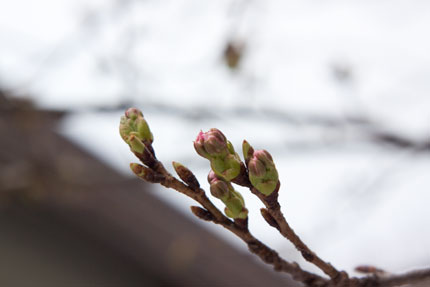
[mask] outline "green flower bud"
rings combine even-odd
[[[130,108],[126,110],[125,115],[128,119],[136,120],[139,117],[143,117],[143,116],[142,112],[139,109],[135,108]]]
[[[205,133],[200,132],[194,142],[194,146],[198,154],[210,160],[212,169],[217,176],[227,181],[230,181],[239,175],[241,168],[241,160],[235,151],[231,142],[227,140],[223,133],[217,129],[212,129]]]
[[[231,218],[235,218],[234,219],[238,218],[242,219],[246,219],[248,215],[248,210],[245,208],[244,208],[240,211],[239,212],[235,212],[230,209],[227,206],[224,210],[226,215]]]
[[[235,191],[231,183],[218,178],[216,174],[212,170],[208,176],[208,181],[210,184],[210,188],[211,194],[215,197],[220,199],[226,206],[225,210],[225,214],[229,217],[234,218],[239,218],[246,219],[248,212],[245,206],[244,200],[242,196],[239,192]]]
[[[222,132],[217,129],[213,128],[208,131],[209,132],[203,133],[201,130],[194,142],[194,146],[198,154],[204,157],[209,159],[215,156],[222,156],[227,154],[228,152],[227,146],[227,142],[226,138]]]
[[[140,117],[136,119],[137,136],[138,135],[140,139],[148,141],[151,143],[153,142],[153,136],[148,125],[146,121],[143,117]]]
[[[137,137],[133,134],[131,135],[130,135],[128,139],[128,143],[130,147],[133,152],[140,153],[140,154],[144,152],[145,148],[145,146],[143,142]]]
[[[128,138],[130,134],[133,130],[131,124],[130,124],[128,119],[124,116],[122,116],[120,120],[120,126],[119,128],[120,134],[123,140],[127,142]]]
[[[160,174],[149,168],[137,163],[131,163],[130,165],[130,169],[140,178],[146,181],[153,183],[160,183],[164,181],[165,179],[164,175]]]
[[[228,150],[230,154],[235,154],[235,151],[233,146],[231,142],[229,141],[227,141],[227,150]]]
[[[271,194],[275,190],[279,180],[277,171],[275,165],[271,156],[267,151],[263,150],[256,150],[253,154],[248,163],[249,178],[252,184],[256,189],[262,193],[267,196]]]
[[[217,176],[227,181],[230,181],[238,176],[240,172],[240,160],[236,153],[235,155],[230,154],[223,157],[215,157],[210,160],[212,169]]]
[[[130,108],[125,112],[125,116],[121,117],[119,130],[120,134],[124,141],[129,144],[133,151],[140,150],[142,148],[137,148],[136,143],[133,143],[133,148],[131,142],[136,140],[132,140],[132,136],[133,137],[137,138],[141,143],[150,145],[153,141],[153,136],[146,121],[143,116],[142,112],[135,108]]]
[[[237,217],[240,212],[241,212],[243,208],[243,204],[240,199],[236,197],[233,197],[225,201],[226,207],[233,216],[232,216],[233,218]]]
[[[232,187],[231,191],[234,197],[238,198],[241,201],[242,205],[245,205],[245,203],[242,195]]]

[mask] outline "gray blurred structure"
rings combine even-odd
[[[0,92],[0,286],[212,286],[299,286],[287,276],[272,271],[261,264],[250,254],[243,254],[213,234],[194,223],[153,196],[148,191],[149,187],[137,179],[130,179],[119,174],[82,149],[56,133],[57,125],[66,112],[39,110],[26,100],[10,99],[4,92]]]

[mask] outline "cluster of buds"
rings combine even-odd
[[[210,161],[212,170],[214,171],[216,175],[226,181],[230,181],[239,175],[241,168],[241,161],[238,155],[235,151],[230,141],[229,142],[220,130],[214,128],[205,133],[200,132],[197,137],[194,143],[194,147],[198,154]]]
[[[130,147],[132,151],[136,153],[141,154],[145,151],[145,147],[151,145],[153,141],[153,136],[146,121],[145,120],[142,113],[139,109],[133,108],[129,108],[121,118],[120,123],[120,134],[123,139]]]
[[[225,205],[225,213],[228,217],[236,219],[247,219],[248,211],[245,207],[244,200],[242,196],[239,192],[235,191],[231,183],[219,178],[215,173],[211,170],[208,176],[208,181],[210,185],[210,191],[213,196],[221,200]]]
[[[246,164],[248,168],[249,174],[249,178],[251,183],[258,191],[267,196],[274,192],[277,187],[279,179],[277,170],[274,163],[272,156],[265,150],[258,150],[254,151],[247,141],[243,141],[243,152]]]

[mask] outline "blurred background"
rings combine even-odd
[[[430,3],[421,0],[299,1],[224,0],[220,1],[179,0],[94,0],[90,1],[50,0],[0,2],[0,204],[1,279],[10,286],[29,286],[27,282],[74,286],[116,286],[121,285],[156,286],[167,284],[197,285],[221,277],[213,275],[221,263],[214,259],[218,253],[242,262],[229,265],[230,279],[238,276],[235,267],[248,264],[249,270],[261,270],[259,261],[247,253],[245,245],[220,227],[200,222],[188,211],[192,201],[176,192],[136,181],[129,170],[128,164],[135,160],[118,133],[119,118],[128,106],[141,108],[155,136],[154,147],[158,157],[172,171],[170,161],[179,161],[194,171],[207,190],[208,163],[194,152],[192,142],[199,131],[215,127],[221,129],[240,152],[242,139],[246,139],[257,149],[266,149],[274,156],[281,178],[280,202],[289,223],[311,248],[336,267],[351,272],[357,265],[370,264],[394,273],[430,265],[430,62],[428,30],[430,26]],[[293,247],[262,219],[259,213],[261,203],[246,190],[238,188],[244,196],[250,213],[250,230],[289,261],[297,261],[309,270],[319,272],[303,261]],[[274,280],[271,287],[289,278],[279,278],[263,267],[260,280]],[[214,286],[227,286],[229,281],[213,282]],[[195,272],[207,274],[195,282]],[[203,253],[211,246],[213,253]]]

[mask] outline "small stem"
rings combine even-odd
[[[312,263],[322,270],[322,271],[332,279],[336,279],[340,276],[340,272],[333,267],[330,263],[324,261],[304,243],[298,235],[294,231],[290,226],[283,215],[279,205],[273,208],[269,208],[269,204],[266,205],[270,214],[275,220],[278,224],[280,229],[280,233],[290,241],[297,249],[302,255],[305,260]]]
[[[244,143],[244,152],[248,149],[245,156],[246,165],[240,162],[240,174],[232,180],[236,184],[247,187],[263,202],[266,207],[261,209],[261,214],[270,225],[275,228],[297,248],[305,259],[320,268],[331,279],[329,280],[315,274],[302,270],[296,262],[291,263],[280,257],[278,253],[254,237],[248,229],[248,219],[236,219],[232,221],[221,212],[208,198],[192,172],[178,163],[173,163],[175,169],[179,176],[186,184],[173,177],[156,157],[152,144],[153,137],[146,125],[146,133],[150,136],[143,141],[145,146],[143,150],[141,144],[136,146],[131,134],[130,128],[135,129],[129,121],[133,120],[132,116],[140,116],[143,121],[143,114],[136,109],[128,109],[125,117],[121,117],[120,132],[122,137],[130,146],[133,152],[145,166],[137,164],[131,164],[130,166],[135,174],[148,182],[157,183],[182,193],[200,203],[204,207],[192,206],[191,210],[198,218],[218,224],[230,231],[246,243],[250,251],[260,257],[264,262],[273,266],[275,270],[289,273],[295,280],[303,283],[309,287],[393,287],[413,284],[419,286],[430,285],[430,268],[411,272],[403,274],[384,277],[376,273],[371,276],[359,278],[354,277],[350,278],[346,272],[340,272],[329,263],[324,261],[313,252],[300,238],[289,225],[282,213],[280,205],[278,201],[279,181],[275,190],[267,196],[260,192],[251,185],[247,168],[250,155],[254,151],[245,140]]]
[[[302,255],[305,260],[315,265],[333,280],[336,281],[342,281],[349,276],[344,272],[340,272],[329,263],[324,261],[303,242],[290,226],[282,213],[278,199],[278,194],[280,186],[280,182],[279,181],[275,191],[268,196],[266,196],[253,187],[251,183],[247,180],[248,176],[246,169],[242,169],[240,174],[237,179],[234,180],[235,183],[249,188],[253,194],[255,194],[265,205],[270,215],[276,222],[278,226],[277,228],[281,234],[291,242]]]
[[[200,203],[213,217],[211,221],[222,226],[237,236],[248,245],[250,251],[260,257],[265,262],[272,265],[276,271],[280,271],[288,273],[296,280],[313,287],[323,287],[328,286],[328,281],[325,279],[315,274],[302,270],[297,263],[291,263],[281,258],[277,252],[273,250],[257,239],[251,234],[246,224],[242,222],[238,223],[234,222],[225,216],[210,200],[206,195],[203,189],[194,190],[171,175],[164,167],[161,162],[157,161],[155,165],[157,167],[157,171],[164,176],[164,180],[160,183],[165,187],[174,189],[179,192],[182,193]]]
[[[399,286],[406,285],[404,284],[412,285],[421,283],[425,283],[430,284],[430,268],[426,269],[425,269],[413,271],[406,273],[398,275],[393,275],[385,278],[381,278],[378,280],[379,286],[390,287]],[[423,284],[419,286],[429,286]]]

